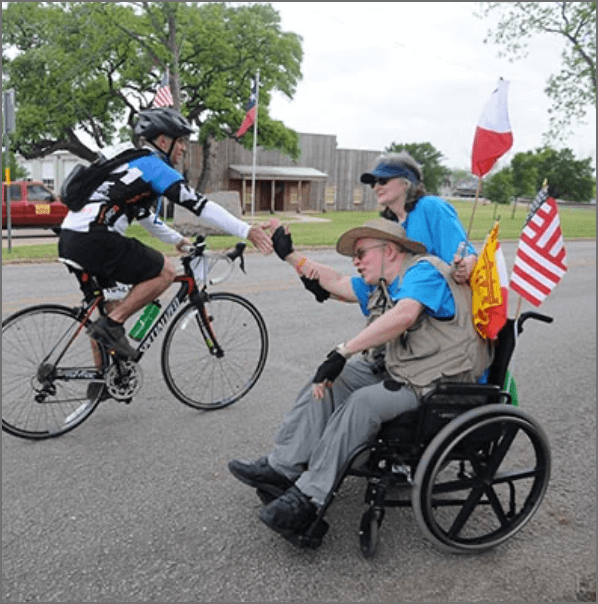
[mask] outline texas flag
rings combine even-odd
[[[247,112],[244,120],[236,135],[237,139],[241,138],[253,125],[256,120],[258,107],[257,106],[257,80],[255,80],[252,87],[252,92],[246,107]]]
[[[501,79],[490,100],[485,107],[478,123],[473,147],[472,166],[472,173],[482,178],[491,170],[500,157],[512,148],[514,141],[508,111],[508,93],[510,82]]]

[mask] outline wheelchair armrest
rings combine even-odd
[[[501,396],[508,397],[508,393],[503,392],[499,386],[490,384],[447,383],[440,383],[435,389],[425,395],[422,399],[422,404],[431,403],[435,397],[443,397],[450,396],[462,398],[473,397],[497,397]]]

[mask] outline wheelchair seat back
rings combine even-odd
[[[424,445],[430,442],[441,429],[459,415],[475,407],[502,402],[507,404],[511,403],[510,395],[502,391],[516,342],[516,321],[510,318],[501,331],[495,345],[494,358],[489,370],[488,385],[458,383],[442,383],[423,397],[420,407],[417,411],[406,413],[383,425],[378,437],[379,441],[393,441],[411,445],[415,444]]]

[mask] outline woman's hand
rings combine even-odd
[[[464,284],[468,282],[478,259],[475,255],[472,254],[464,258],[457,255],[454,259],[454,263],[455,269],[453,275],[455,282],[459,284]]]

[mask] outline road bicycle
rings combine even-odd
[[[2,322],[2,430],[18,437],[39,440],[61,436],[83,423],[96,409],[100,402],[109,398],[129,404],[140,391],[144,380],[139,362],[167,327],[161,350],[161,370],[168,389],[184,404],[199,410],[221,409],[239,401],[253,388],[263,371],[267,359],[269,340],[265,321],[255,306],[242,296],[224,291],[211,292],[208,287],[226,281],[238,263],[243,271],[245,243],[239,243],[229,254],[207,251],[204,238],[198,238],[181,259],[182,271],[174,280],[180,287],[138,345],[136,360],[124,359],[89,337],[94,311],[104,316],[113,291],[108,284],[71,261],[61,259],[78,280],[83,296],[82,303],[74,308],[53,304],[35,305],[16,312]]]

